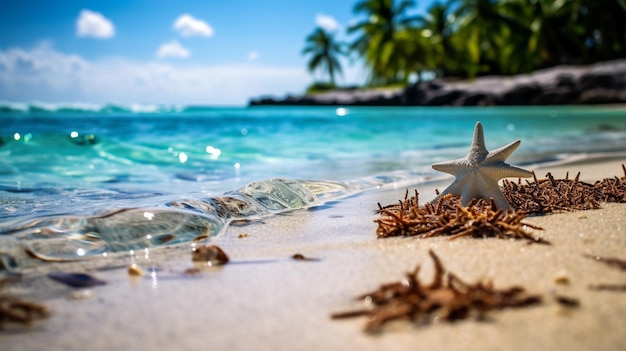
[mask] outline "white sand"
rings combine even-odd
[[[461,239],[457,240],[400,238],[376,239],[376,203],[391,204],[404,196],[404,189],[372,191],[315,209],[292,213],[245,226],[234,226],[213,241],[229,254],[233,263],[219,268],[204,268],[199,276],[185,277],[180,272],[193,266],[187,249],[152,250],[148,260],[141,256],[137,261],[146,272],[152,265],[161,269],[153,278],[148,274],[138,279],[130,279],[125,268],[94,272],[96,276],[109,282],[106,286],[94,288],[85,300],[66,299],[69,289],[59,288],[45,301],[53,316],[29,329],[10,329],[0,333],[0,350],[393,350],[621,350],[626,340],[626,293],[589,291],[587,285],[603,283],[626,283],[626,274],[581,256],[585,254],[626,258],[626,204],[605,204],[602,209],[528,218],[527,222],[546,228],[536,234],[552,242],[551,246],[529,244],[525,241]],[[430,248],[437,253],[447,268],[469,283],[481,279],[492,279],[497,287],[520,285],[544,297],[544,304],[533,307],[492,312],[488,322],[469,321],[418,325],[402,322],[390,324],[379,336],[363,333],[364,317],[331,321],[330,313],[358,308],[355,296],[376,289],[382,283],[401,280],[404,273],[422,263],[422,278],[430,280],[433,265],[426,254]],[[581,179],[590,181],[621,174],[621,160],[609,159],[548,169],[557,177],[563,177],[566,169],[583,172]],[[576,309],[560,308],[552,296],[556,293],[579,299],[582,306]],[[419,190],[425,200],[434,196],[433,187],[444,188],[449,180]],[[315,262],[294,261],[289,257],[296,253],[321,259]],[[567,277],[569,284],[559,284],[554,281],[557,276]],[[544,170],[536,170],[539,176],[546,175]],[[128,265],[131,259],[123,259],[122,264]]]

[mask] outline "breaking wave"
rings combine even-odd
[[[114,103],[100,104],[81,102],[51,103],[34,101],[28,103],[4,101],[0,101],[0,113],[60,113],[115,114],[119,113],[142,114],[177,113],[195,111],[205,111],[213,109],[213,107],[197,106],[175,105],[143,104],[116,104]]]

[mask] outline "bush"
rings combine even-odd
[[[307,94],[325,92],[329,90],[337,89],[337,88],[336,84],[329,82],[320,82],[318,81],[313,83],[307,87],[306,92]]]

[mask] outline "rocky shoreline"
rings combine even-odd
[[[510,76],[487,76],[465,81],[452,82],[439,79],[417,83],[405,88],[385,89],[347,89],[335,90],[323,93],[299,96],[288,96],[283,98],[265,97],[250,100],[249,106],[274,105],[299,106],[501,106],[528,105],[568,105],[611,104],[626,103],[626,58],[587,66],[559,66],[536,71],[530,74]]]

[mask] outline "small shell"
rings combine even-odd
[[[570,280],[567,272],[563,270],[562,270],[558,272],[557,273],[554,277],[554,282],[557,284],[565,285],[569,284]]]
[[[128,274],[131,276],[139,276],[143,275],[143,271],[142,270],[139,266],[135,264],[131,264],[128,268]]]
[[[90,289],[80,289],[78,290],[74,290],[69,294],[65,297],[69,300],[85,300],[93,298],[93,291]]]
[[[300,253],[297,253],[293,255],[290,257],[294,260],[303,261],[319,261],[319,259],[317,258],[313,258],[305,256],[304,255]]]
[[[197,262],[205,262],[211,265],[221,265],[225,264],[229,262],[229,258],[223,250],[219,247],[215,245],[208,245],[204,246],[197,247],[192,250],[192,261]]]
[[[182,273],[183,275],[190,276],[197,276],[201,274],[201,270],[197,268],[186,268]]]
[[[82,273],[50,272],[47,276],[51,279],[68,286],[76,288],[89,287],[101,285],[105,285],[107,283],[104,281],[96,278],[90,275]]]

